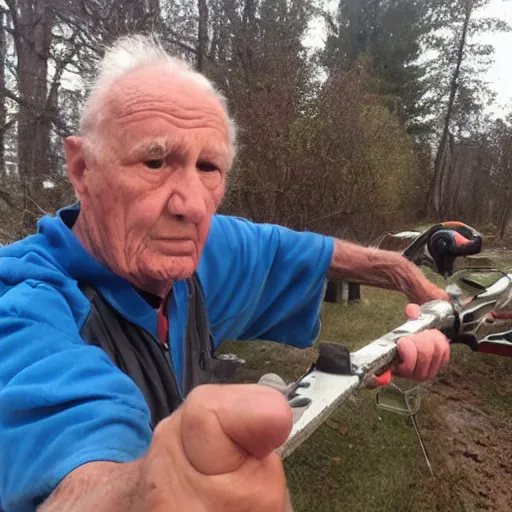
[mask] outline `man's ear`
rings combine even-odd
[[[71,183],[80,201],[82,202],[86,193],[85,175],[87,170],[83,148],[83,138],[76,136],[70,136],[64,139],[64,147],[66,158],[67,171]]]

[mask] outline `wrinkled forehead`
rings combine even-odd
[[[185,78],[177,78],[167,71],[162,71],[154,67],[147,69],[143,68],[130,73],[113,85],[107,95],[105,101],[104,124],[114,136],[121,133],[143,139],[147,142],[152,137],[171,139],[182,142],[185,132],[202,133],[209,146],[219,151],[222,147],[229,154],[232,150],[229,135],[229,126],[226,113],[217,97],[189,79]],[[160,133],[157,128],[162,125],[162,120],[172,133]]]

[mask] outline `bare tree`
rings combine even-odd
[[[512,217],[512,116],[510,116],[508,122],[501,120],[497,121],[491,134],[491,140],[493,157],[492,162],[491,176],[492,192],[497,201],[497,206],[495,214],[497,223],[497,232],[499,239],[503,239],[507,233]]]
[[[4,176],[5,172],[5,161],[4,138],[4,134],[7,128],[7,113],[5,92],[5,66],[7,55],[5,23],[6,23],[6,11],[0,10],[0,176]]]
[[[492,46],[478,43],[473,39],[477,35],[496,30],[505,31],[511,28],[499,19],[477,17],[478,10],[488,4],[490,0],[441,0],[438,11],[438,26],[442,31],[436,36],[432,37],[431,46],[438,54],[438,65],[433,77],[433,83],[438,83],[432,88],[438,90],[438,103],[441,107],[439,140],[428,197],[428,207],[427,214],[432,218],[442,218],[452,215],[456,198],[453,194],[453,169],[451,165],[453,154],[449,150],[458,137],[457,131],[463,132],[469,128],[481,114],[484,96],[490,97],[490,93],[482,79],[482,73],[489,64],[489,59],[494,50]]]
[[[44,178],[49,175],[49,156],[48,152],[51,123],[49,112],[47,75],[48,77],[48,64],[54,15],[48,0],[39,0],[35,2],[28,0],[5,0],[14,26],[12,34],[16,50],[17,62],[18,95],[9,94],[19,102],[19,113],[17,121],[18,139],[18,171],[22,181],[23,203],[23,212],[31,212],[36,197],[42,194]],[[22,220],[23,229],[33,229],[35,219],[26,214]]]
[[[467,44],[469,24],[474,11],[476,2],[472,0],[465,0],[461,3],[463,20],[458,42],[458,45],[455,57],[455,64],[452,76],[450,82],[449,97],[446,112],[444,118],[442,133],[434,164],[434,175],[431,184],[431,190],[429,196],[429,208],[430,214],[437,215],[441,213],[441,205],[443,197],[443,186],[445,182],[445,176],[448,167],[447,162],[447,147],[455,100],[458,90],[462,63],[464,58],[465,50]]]
[[[204,71],[205,63],[208,46],[208,21],[209,13],[207,0],[198,0],[198,32],[197,45],[196,66],[197,70],[201,72]]]

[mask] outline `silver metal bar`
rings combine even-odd
[[[394,359],[396,352],[396,342],[402,337],[429,329],[436,328],[440,329],[453,327],[456,317],[453,307],[449,302],[436,300],[423,305],[418,319],[409,321],[359,350],[351,354],[351,359],[353,370],[353,375],[347,376],[330,374],[314,370],[300,380],[296,393],[300,397],[310,398],[311,403],[295,424],[287,440],[282,447],[278,450],[283,458],[288,456],[310,436],[347,398],[358,390],[367,376],[386,368]]]
[[[410,416],[418,439],[425,459],[430,472],[431,476],[434,476],[433,468],[427,453],[426,448],[425,446],[418,427],[416,419],[416,415],[415,414]]]
[[[419,442],[423,455],[425,459],[430,472],[431,476],[434,476],[433,468],[430,460],[423,440],[420,433],[419,427],[417,423],[416,417],[417,409],[415,413],[411,407],[408,393],[404,393],[404,397],[411,420]]]

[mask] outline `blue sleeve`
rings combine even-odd
[[[212,332],[217,346],[223,341],[236,339],[276,341],[302,348],[311,345],[318,335],[320,327],[319,316],[326,275],[333,254],[333,239],[312,233],[300,233],[276,225],[258,224],[232,217],[214,216],[209,235],[202,255],[198,272],[205,294]]]
[[[46,284],[24,282],[7,291],[0,299],[0,510],[21,512],[32,511],[48,496],[68,473],[83,464],[95,461],[125,462],[134,460],[145,454],[151,441],[149,412],[143,397],[135,384],[112,364],[106,353],[97,347],[86,345],[80,337],[72,312],[62,294]]]

